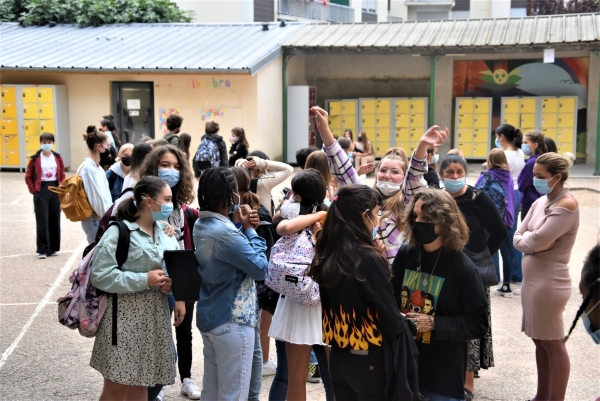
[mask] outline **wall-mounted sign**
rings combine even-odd
[[[140,99],[127,99],[127,109],[138,109],[138,111],[141,107],[140,106]]]
[[[555,53],[554,49],[544,49],[544,63],[554,63],[555,59]]]
[[[139,116],[139,110],[130,110],[129,112],[129,116]]]

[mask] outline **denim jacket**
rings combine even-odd
[[[239,302],[240,295],[245,298],[255,298],[251,302],[256,302],[255,286],[242,285],[247,283],[248,279],[257,280],[264,280],[267,272],[266,244],[265,240],[257,235],[255,230],[251,228],[242,233],[230,220],[219,214],[208,211],[200,211],[199,217],[194,226],[193,237],[196,248],[195,254],[199,264],[199,270],[202,280],[196,313],[197,319],[197,326],[201,332],[207,332],[225,323],[232,322],[237,322],[255,325],[257,319],[246,319],[242,316],[234,316],[234,311],[239,312]],[[248,314],[253,304],[248,302]],[[254,294],[247,293],[241,294],[245,292],[254,291]]]

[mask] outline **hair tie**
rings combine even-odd
[[[246,187],[248,188],[245,188],[244,192],[250,192],[251,191],[250,187]]]
[[[335,195],[333,199],[334,202],[338,200],[339,199],[338,195]]]

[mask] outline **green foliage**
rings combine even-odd
[[[19,22],[22,26],[46,25],[52,22],[59,24],[77,24],[83,27],[122,23],[160,23],[191,22],[193,18],[193,11],[181,11],[178,6],[168,0],[0,0],[0,22]]]
[[[600,12],[600,1],[598,0],[531,0],[531,15],[549,15],[562,14],[585,13]]]

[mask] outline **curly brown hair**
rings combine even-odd
[[[165,153],[170,152],[177,158],[179,166],[180,180],[172,189],[172,197],[174,205],[180,206],[183,204],[189,204],[194,201],[194,176],[185,155],[178,149],[171,145],[167,145],[156,148],[145,158],[139,173],[141,179],[147,176],[158,176],[158,171],[161,159]]]
[[[416,194],[410,203],[406,208],[402,221],[403,223],[406,240],[411,246],[420,246],[412,235],[412,228],[415,222],[415,216],[413,216],[415,204],[420,201],[424,203],[421,206],[421,211],[426,221],[434,223],[441,226],[442,247],[446,249],[461,252],[468,241],[469,237],[469,230],[464,218],[455,201],[448,192],[433,189],[429,189]]]

